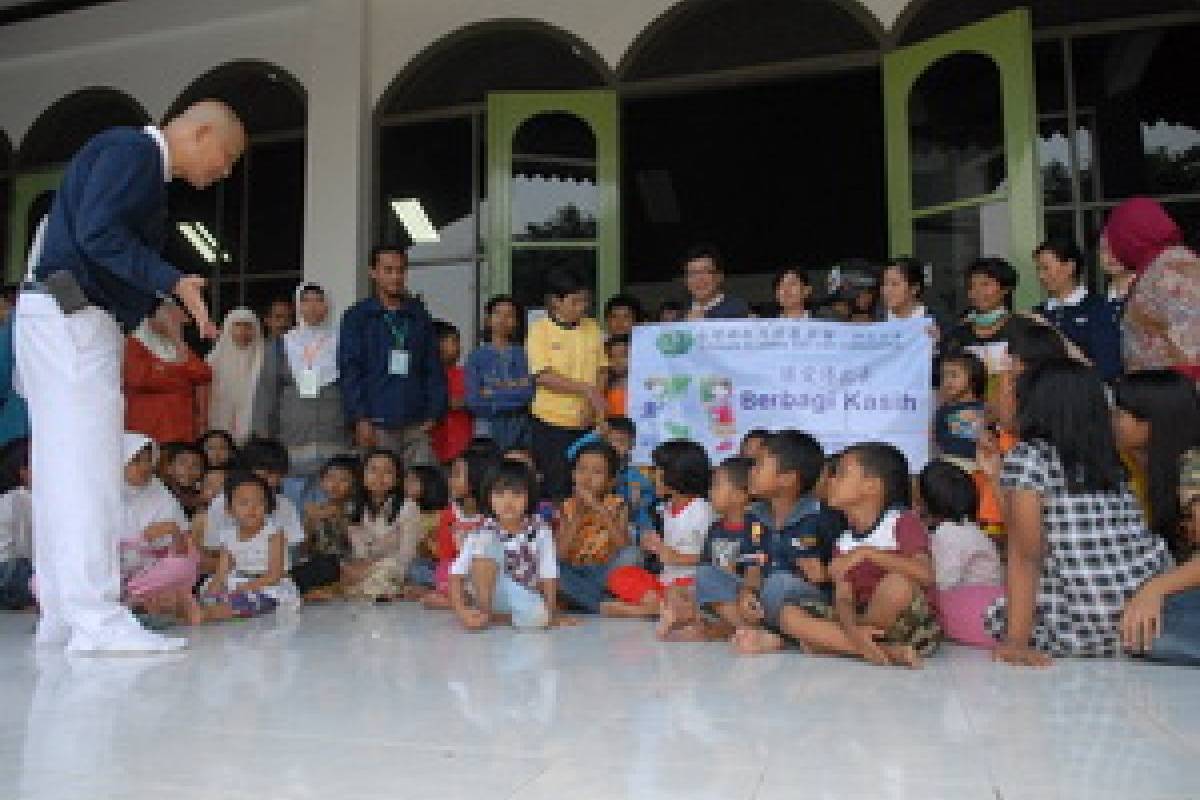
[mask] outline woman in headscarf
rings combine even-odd
[[[256,435],[278,439],[288,448],[291,471],[283,486],[284,493],[301,509],[310,496],[321,466],[331,457],[345,452],[350,443],[341,402],[336,360],[337,346],[337,326],[330,323],[329,306],[324,288],[314,283],[304,283],[295,291],[299,325],[280,337],[266,353],[255,397],[252,429]]]
[[[262,330],[257,316],[247,308],[236,308],[226,316],[219,339],[207,359],[213,373],[209,412],[208,427],[229,431],[240,446],[251,434],[253,402],[264,358],[264,344]]]
[[[1184,245],[1182,231],[1158,202],[1146,198],[1132,198],[1114,208],[1102,235],[1114,258],[1136,273],[1122,320],[1124,369],[1128,371],[1162,368],[1174,369],[1196,380],[1200,379],[1200,256]]]
[[[208,405],[208,386],[213,378],[211,368],[192,351],[184,341],[182,330],[187,313],[172,300],[165,300],[158,308],[153,316],[146,318],[126,342],[123,364],[123,388],[126,399],[126,430],[144,433],[158,443],[193,442],[207,427]]]

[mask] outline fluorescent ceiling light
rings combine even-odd
[[[419,200],[412,198],[408,199],[395,199],[391,201],[392,210],[405,227],[412,242],[416,244],[427,244],[440,242],[440,236],[428,217]]]
[[[193,223],[181,222],[176,225],[181,235],[185,238],[207,263],[216,263],[216,250],[202,234],[194,227]],[[204,228],[200,223],[195,223],[199,227]]]

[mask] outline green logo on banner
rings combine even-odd
[[[683,355],[689,352],[694,344],[694,336],[688,331],[679,330],[660,333],[656,340],[656,348],[665,356],[676,356]]]

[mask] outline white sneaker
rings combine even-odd
[[[139,629],[140,630],[126,630],[106,635],[92,636],[80,633],[73,635],[67,647],[67,652],[74,653],[109,654],[126,653],[161,653],[178,651],[186,647],[189,641],[185,638],[171,637]]]

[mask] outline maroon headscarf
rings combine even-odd
[[[1119,262],[1140,275],[1165,249],[1182,244],[1182,231],[1158,202],[1145,197],[1135,197],[1121,203],[1112,212],[1103,233],[1113,255]]]

